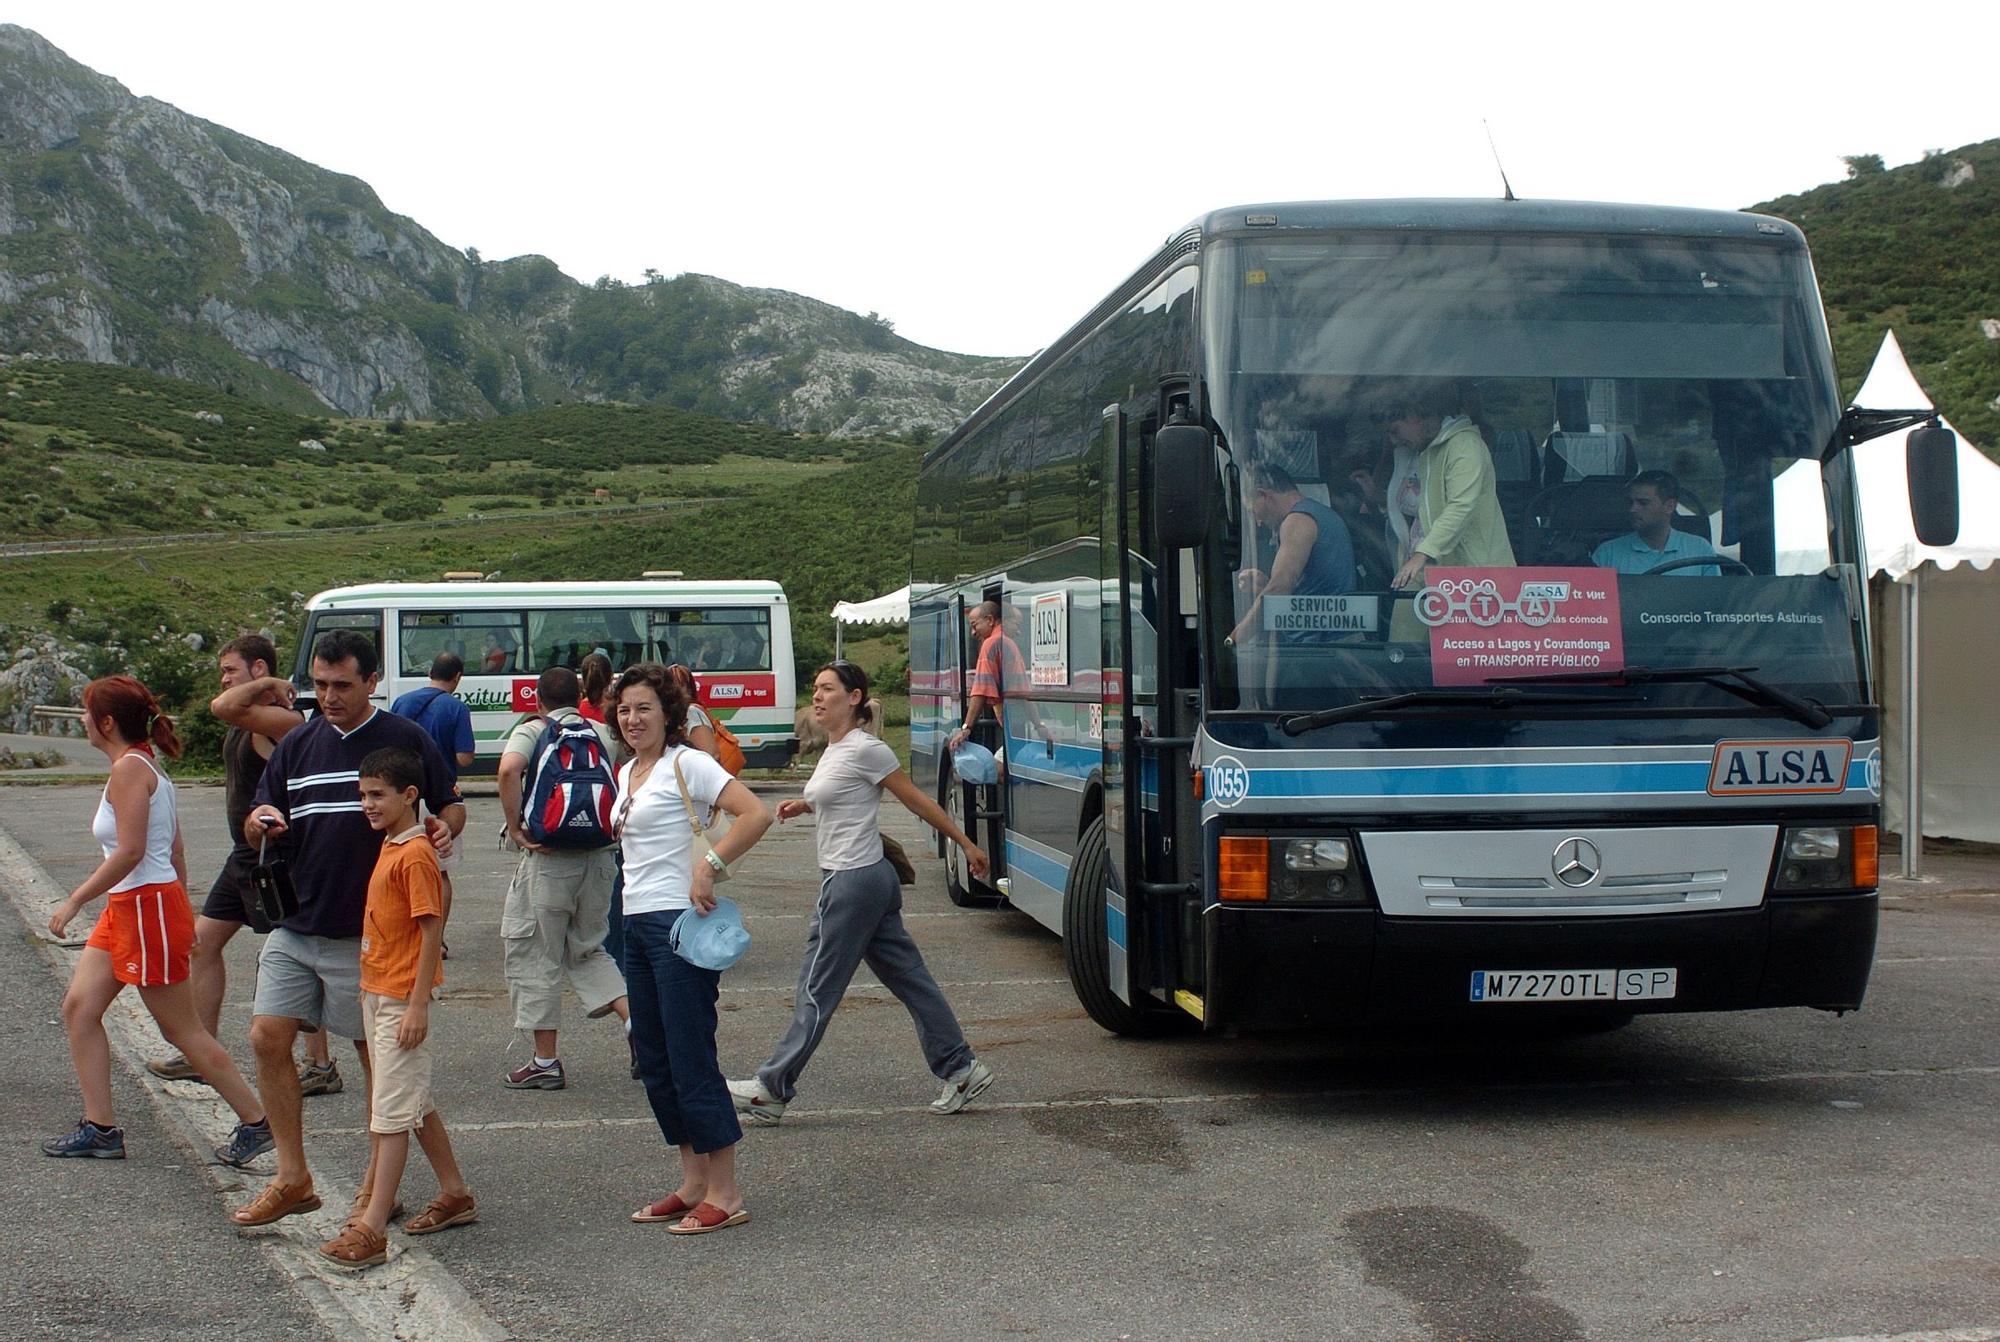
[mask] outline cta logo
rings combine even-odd
[[[1250,792],[1250,771],[1238,760],[1231,756],[1222,756],[1207,767],[1206,791],[1208,798],[1224,810],[1233,807],[1247,798]]]

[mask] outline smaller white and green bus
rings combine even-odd
[[[643,661],[687,664],[697,675],[702,706],[735,734],[751,767],[778,767],[794,754],[795,677],[788,602],[780,585],[772,581],[490,582],[476,581],[365,584],[322,592],[310,599],[293,678],[303,696],[311,695],[311,646],[320,635],[337,628],[361,630],[375,640],[383,669],[375,700],[386,707],[402,694],[426,684],[432,661],[446,650],[461,657],[466,671],[456,694],[471,708],[478,757],[467,773],[492,773],[507,735],[524,714],[537,712],[536,687],[540,672],[554,666],[577,667],[592,651],[605,653],[615,670]]]

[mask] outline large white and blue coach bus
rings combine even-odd
[[[1802,1005],[1841,1011],[1862,1003],[1875,945],[1881,761],[1852,445],[1914,424],[1911,495],[1921,534],[1946,537],[1957,525],[1949,436],[1927,412],[1843,411],[1806,242],[1789,222],[1742,213],[1548,202],[1385,201],[1258,206],[1210,213],[1180,233],[925,457],[912,542],[912,768],[995,858],[989,882],[949,868],[954,900],[1011,903],[1061,935],[1080,1002],[1106,1029],[1140,1035],[1196,1019],[1211,1030],[1453,1017],[1617,1021],[1633,1013]],[[1486,453],[1460,453],[1434,504],[1498,509],[1508,544],[1395,589],[1395,510],[1418,501],[1386,431],[1418,399],[1471,421]],[[1302,496],[1332,505],[1366,563],[1348,591],[1271,593],[1239,632],[1275,544],[1254,513],[1260,462],[1281,465]],[[968,610],[995,601],[1015,647],[999,725],[981,728],[1003,764],[998,785],[962,783],[946,745],[967,711]],[[1596,566],[1592,553],[1634,529],[1633,476],[1654,470],[1678,480],[1678,554],[1649,572]],[[1773,502],[1786,471],[1806,471],[1825,507],[1805,525]]]

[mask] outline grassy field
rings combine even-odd
[[[592,505],[600,489],[616,504],[730,496],[816,480],[902,445],[844,441],[728,422],[663,406],[563,405],[497,420],[433,423],[305,417],[183,382],[118,367],[26,360],[0,365],[0,469],[10,487],[0,495],[0,536],[16,540],[218,531],[302,530]]]

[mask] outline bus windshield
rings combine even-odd
[[[1733,667],[1784,693],[1832,704],[1862,703],[1866,630],[1852,477],[1846,454],[1820,465],[1839,415],[1830,350],[1807,254],[1789,240],[1613,236],[1395,233],[1220,238],[1206,257],[1205,350],[1212,411],[1229,451],[1233,525],[1202,554],[1207,590],[1234,596],[1206,607],[1212,708],[1307,713],[1394,694],[1497,702],[1493,686],[1560,677],[1562,711],[1664,709],[1744,708],[1731,680],[1671,672]]]

